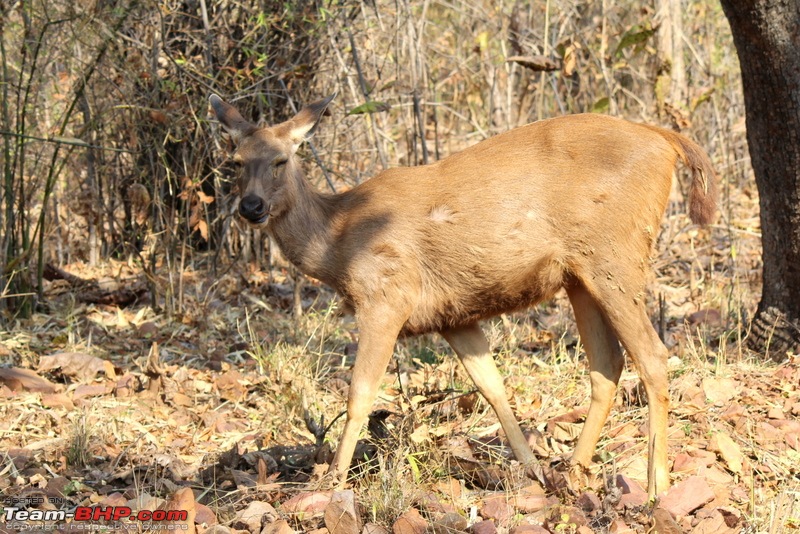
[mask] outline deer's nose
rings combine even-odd
[[[242,217],[251,222],[255,223],[259,223],[264,221],[268,215],[265,202],[261,197],[253,194],[249,194],[241,199],[239,206],[239,212]]]

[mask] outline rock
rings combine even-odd
[[[509,496],[504,493],[500,493],[484,498],[481,506],[479,512],[482,517],[495,520],[496,523],[502,526],[507,526],[510,520],[515,514],[514,508],[509,502]]]
[[[742,518],[741,512],[732,508],[727,508],[721,507],[712,510],[698,522],[692,530],[692,534],[733,534],[741,531],[742,525],[741,526]],[[700,518],[700,512],[696,515]]]
[[[620,473],[616,478],[616,486],[622,489],[622,495],[619,502],[619,506],[623,508],[626,506],[640,506],[648,501],[648,496],[646,491],[635,481]]]
[[[361,521],[356,509],[355,495],[352,490],[334,492],[324,512],[324,522],[330,534],[358,534],[361,530]]]
[[[585,491],[587,492],[582,493],[580,497],[575,501],[576,506],[584,512],[589,513],[602,508],[602,504],[598,496],[594,492],[590,491]]]
[[[669,489],[659,502],[659,506],[668,511],[676,518],[688,515],[692,511],[709,502],[715,498],[715,494],[706,482],[704,478],[697,476],[692,476]]]
[[[449,512],[439,517],[431,522],[431,528],[434,534],[448,534],[458,532],[465,532],[468,524],[467,519],[455,512]]]
[[[218,525],[213,525],[202,531],[203,534],[233,534],[230,528],[226,526]]]
[[[419,513],[416,509],[412,508],[397,518],[392,527],[393,534],[424,534],[426,531],[428,526],[427,522]]]
[[[534,513],[544,509],[547,505],[547,498],[542,488],[537,484],[533,484],[520,490],[518,494],[513,496],[510,501],[514,508],[523,513]]]
[[[455,506],[442,500],[435,492],[426,492],[416,504],[421,507],[421,509],[430,514],[437,514],[441,515],[449,513],[453,513],[457,512]]]

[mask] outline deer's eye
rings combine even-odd
[[[286,164],[288,160],[287,158],[279,157],[280,158],[276,158],[273,162],[273,167],[277,169],[282,167]]]

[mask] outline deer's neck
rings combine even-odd
[[[284,255],[303,273],[328,283],[326,264],[330,263],[332,236],[330,225],[333,213],[333,202],[335,198],[322,195],[316,191],[299,174],[287,183],[280,214],[276,216],[270,227],[271,233]]]

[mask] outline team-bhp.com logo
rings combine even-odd
[[[118,521],[124,519],[128,519],[136,521],[185,521],[188,517],[188,512],[183,510],[140,510],[135,513],[130,507],[117,506],[97,507],[77,506],[74,511],[58,510],[24,510],[12,507],[4,508],[6,522],[17,521],[63,521],[70,519],[77,521]]]
[[[95,506],[80,506],[70,509],[47,510],[24,508],[18,503],[6,503],[1,509],[5,529],[16,530],[59,530],[68,519],[77,527],[84,525],[87,530],[102,526],[105,530],[109,528],[108,521],[122,528],[133,526],[138,529],[149,524],[149,528],[153,530],[183,530],[187,529],[188,510],[135,510],[126,506],[109,506],[105,507]],[[25,502],[28,506],[33,503]]]

